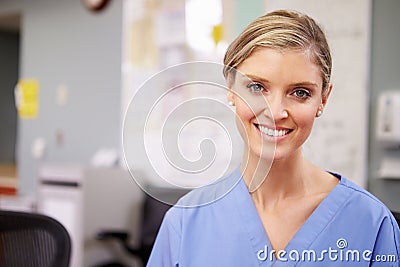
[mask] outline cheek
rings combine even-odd
[[[241,102],[239,102],[236,106],[236,114],[238,119],[242,120],[242,124],[243,122],[244,124],[250,120],[254,117],[254,115],[252,111],[248,106]]]
[[[310,108],[305,108],[299,109],[295,112],[292,114],[294,120],[299,128],[310,128],[311,131],[311,129],[315,120],[316,110],[316,108],[312,107],[308,107]]]
[[[244,124],[248,123],[252,120],[257,116],[262,113],[265,108],[266,104],[262,101],[261,102],[262,105],[259,103],[257,103],[257,99],[249,99],[251,98],[246,99],[246,102],[237,98],[235,102],[236,110],[236,115],[242,120]],[[262,97],[261,100],[263,100]]]
[[[251,122],[255,117],[253,112],[248,105],[241,101],[237,102],[236,103],[236,124],[239,132],[243,139],[243,140],[247,140],[248,136],[248,130],[251,126],[252,122]]]

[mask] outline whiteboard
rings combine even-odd
[[[369,54],[371,9],[371,0],[265,0],[266,12],[278,9],[290,9],[299,11],[307,14],[314,18],[323,28],[326,33],[330,46],[333,59],[332,81],[333,89],[322,117],[317,119],[312,134],[304,146],[304,153],[306,157],[321,168],[335,172],[340,173],[354,182],[364,187],[367,183],[366,169],[367,165],[368,123],[369,67],[370,58]]]

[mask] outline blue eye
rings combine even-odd
[[[247,87],[250,91],[250,92],[254,93],[258,93],[263,91],[264,89],[264,88],[261,84],[257,83],[249,83],[251,84],[247,85]]]
[[[311,93],[307,90],[302,89],[298,89],[296,90],[295,90],[293,94],[297,97],[301,99],[308,99],[306,98],[311,97]]]

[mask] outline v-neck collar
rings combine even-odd
[[[341,190],[346,179],[336,174],[332,174],[341,181],[333,188],[312,213],[298,230],[286,246],[284,250],[288,253],[292,250],[300,252],[307,250],[330,223],[347,199],[350,193],[348,190]],[[275,255],[272,260],[269,255],[272,249],[271,243],[263,225],[254,203],[243,179],[238,183],[236,193],[234,198],[237,202],[236,205],[244,230],[248,235],[256,259],[261,250],[267,250],[268,255],[261,254],[268,257],[265,261],[259,260],[260,266],[295,266],[299,262],[287,261],[285,262],[276,260]]]

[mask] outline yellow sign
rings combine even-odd
[[[222,24],[218,24],[214,26],[213,25],[212,36],[212,37],[216,46],[217,46],[222,39],[223,37],[223,28]]]
[[[29,119],[36,118],[38,114],[39,103],[39,82],[34,79],[21,79],[18,83],[15,91],[16,103],[17,108],[19,117],[22,118]]]

